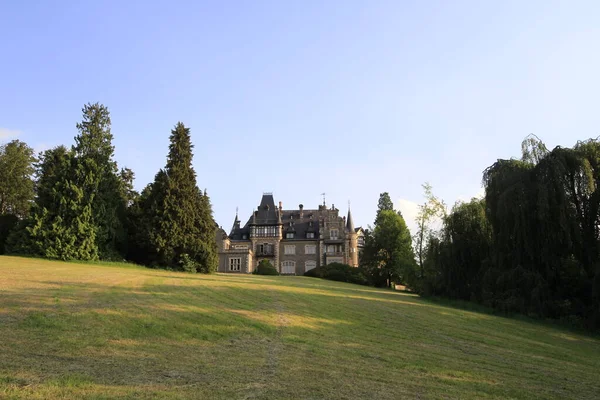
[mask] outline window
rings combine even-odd
[[[306,272],[316,267],[316,261],[306,261],[305,264],[305,272]]]
[[[330,232],[330,239],[338,239],[338,229],[331,229]]]
[[[295,274],[295,264],[297,264],[293,261],[283,261],[281,264],[281,273],[284,274]]]
[[[315,237],[315,233],[313,232],[307,232],[307,236],[306,237],[310,239],[313,239]]]
[[[258,247],[257,251],[259,255],[271,255],[275,252],[273,252],[273,246],[270,244],[267,243],[263,244],[259,244]]]
[[[244,234],[243,236],[242,234],[242,239],[245,240],[248,238],[246,234]]]
[[[305,245],[305,254],[316,254],[316,245]]]
[[[253,236],[264,237],[273,237],[277,236],[277,227],[275,226],[256,226],[252,228],[252,234]]]
[[[290,232],[289,232],[287,233],[286,234],[286,239],[293,239],[294,237],[294,233]]]
[[[241,271],[241,258],[229,258],[229,271]]]
[[[294,255],[295,253],[295,246],[293,245],[286,245],[284,248],[284,254],[289,255]]]
[[[327,245],[327,254],[332,254],[336,253],[338,246],[334,245]]]

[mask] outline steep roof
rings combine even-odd
[[[230,235],[234,234],[235,230],[239,228],[240,226],[240,222],[239,220],[237,211],[236,210],[236,214],[230,233]]]
[[[346,221],[346,231],[350,232],[354,232],[355,230],[354,226],[350,209],[348,209],[348,213]]]
[[[284,232],[295,232],[295,239],[305,239],[307,231],[317,233],[319,230],[318,210],[303,210],[303,218],[300,219],[300,210],[282,210],[281,214]]]
[[[273,225],[278,224],[279,220],[278,215],[278,210],[275,206],[273,195],[269,193],[265,193],[262,197],[260,204],[258,208],[250,218],[245,226],[252,224],[259,225]]]
[[[328,218],[327,214],[338,210],[329,210],[322,206],[317,209],[305,209],[300,204],[299,209],[287,210],[280,210],[275,205],[274,199],[272,193],[264,193],[261,199],[258,209],[254,211],[247,221],[245,225],[241,228],[237,214],[229,237],[233,240],[243,240],[244,234],[248,240],[252,225],[282,225],[282,229],[285,237],[285,232],[295,232],[294,239],[306,239],[307,233],[314,232],[317,240],[320,225],[322,218]],[[351,214],[349,211],[345,229],[350,232],[354,232],[355,230]]]

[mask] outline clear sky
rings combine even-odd
[[[499,158],[519,156],[521,139],[534,132],[551,148],[600,135],[600,1],[588,1],[278,1],[23,1],[0,0],[0,142],[16,136],[39,150],[73,142],[83,103],[99,101],[110,108],[117,162],[136,171],[136,187],[141,190],[165,164],[170,130],[180,120],[191,128],[199,187],[208,189],[217,222],[229,230],[238,205],[244,221],[258,204],[263,191],[272,192],[288,209],[302,203],[309,209],[318,206],[322,193],[345,214],[350,199],[356,226],[372,224],[379,193],[387,190],[409,220],[422,196],[421,183],[430,181],[436,194],[452,205],[459,198],[467,199],[480,192],[482,171]]]

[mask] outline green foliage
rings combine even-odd
[[[21,218],[27,216],[34,196],[34,187],[33,174],[35,170],[34,165],[35,159],[33,149],[23,142],[18,140],[14,140],[6,144],[0,146],[0,215],[5,214],[12,214]]]
[[[338,263],[329,263],[331,264],[317,267],[305,272],[304,276],[321,278],[336,281],[365,285],[369,285],[371,284],[365,272],[362,268],[357,268],[346,264]]]
[[[419,211],[416,219],[418,227],[414,237],[414,241],[417,258],[420,269],[420,279],[424,279],[425,273],[424,262],[430,240],[436,235],[432,227],[434,220],[446,217],[446,206],[444,202],[436,197],[433,193],[432,186],[427,182],[422,185],[424,192],[425,202],[419,206]]]
[[[485,201],[481,199],[472,199],[469,203],[457,202],[451,212],[444,220],[444,226],[440,236],[430,238],[424,264],[425,278],[421,280],[422,285],[417,288],[423,293],[429,295],[439,295],[462,300],[480,300],[481,272],[489,259],[491,248],[491,228],[485,214]]]
[[[485,201],[475,199],[468,203],[456,205],[449,216],[445,218],[441,238],[431,241],[426,254],[425,268],[426,274],[421,283],[420,292],[465,300],[473,300],[503,312],[516,312],[538,317],[568,320],[572,323],[595,328],[600,326],[600,201],[600,142],[593,140],[578,143],[572,148],[556,148],[550,152],[536,137],[528,137],[523,143],[523,156],[521,160],[499,160],[484,172],[486,193]]]
[[[390,197],[388,192],[383,192],[382,194],[381,192],[378,202],[378,207],[376,215],[375,224],[377,224],[380,217],[381,212],[384,211],[392,211],[394,210],[393,203]]]
[[[124,226],[126,207],[133,177],[130,170],[123,171],[119,175],[116,162],[113,160],[114,148],[112,144],[111,123],[109,110],[103,105],[97,103],[85,105],[82,110],[83,117],[82,122],[77,124],[78,134],[75,138],[75,144],[73,150],[75,156],[74,171],[74,179],[76,183],[82,190],[85,201],[90,203],[93,223],[96,233],[96,243],[101,259],[116,260],[122,259],[123,248],[126,241],[126,234]]]
[[[73,153],[61,146],[43,153],[38,169],[40,176],[38,184],[38,195],[32,208],[30,217],[17,229],[13,230],[7,244],[7,252],[21,253],[65,260],[94,260],[98,258],[98,249],[95,241],[96,235],[96,230],[94,226],[90,199],[86,197],[82,188],[75,183],[74,174],[76,161]]]
[[[63,146],[44,152],[37,166],[37,193],[30,217],[20,227],[10,242],[11,251],[65,260],[95,260],[99,258],[107,260],[122,260],[127,236],[124,225],[126,208],[131,189],[132,172],[125,170],[119,175],[113,157],[112,135],[110,131],[110,116],[107,108],[97,103],[85,105],[82,110],[83,115],[82,122],[77,124],[78,134],[75,138],[75,144],[70,151]]]
[[[196,273],[198,268],[198,265],[196,261],[191,258],[190,258],[188,254],[185,253],[181,255],[179,262],[181,269],[185,272],[192,273]]]
[[[212,217],[212,211],[208,195],[200,191],[196,184],[196,174],[192,166],[192,146],[189,129],[179,122],[171,133],[168,159],[165,169],[158,172],[153,183],[146,188],[130,208],[128,218],[128,225],[131,229],[129,257],[134,261],[148,265],[181,269],[180,259],[184,253],[196,263],[198,272],[208,273],[216,271],[218,263],[215,235],[216,225]]]
[[[412,241],[410,233],[402,216],[392,210],[380,210],[377,223],[372,232],[367,232],[365,236],[365,244],[361,258],[361,266],[376,286],[391,286],[392,282],[401,283],[407,283],[408,279],[415,275],[416,266],[414,253],[412,247]]]
[[[262,259],[257,266],[257,267],[253,273],[253,274],[260,275],[279,275],[279,273],[276,268],[272,265],[270,261]]]

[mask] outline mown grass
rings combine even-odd
[[[600,340],[554,327],[464,310],[421,299],[414,295],[301,277],[272,277],[237,275],[195,275],[108,265],[89,265],[0,256],[0,399],[178,399],[182,398],[231,399],[396,399],[400,398],[445,399],[513,398],[518,399],[600,399]]]

